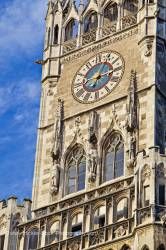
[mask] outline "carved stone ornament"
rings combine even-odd
[[[73,241],[70,245],[69,243],[68,250],[79,250],[80,248],[80,241]]]
[[[115,236],[115,238],[118,238],[123,236],[127,234],[126,224],[124,227],[124,225],[120,225],[114,232]]]
[[[3,230],[1,229],[6,228],[7,221],[7,217],[4,213],[0,218],[0,230]]]
[[[150,178],[151,174],[151,170],[149,166],[147,165],[145,165],[142,170],[141,173],[141,177],[142,181],[146,181],[145,180]]]
[[[62,143],[62,138],[63,124],[63,120],[64,106],[64,102],[60,99],[59,98],[58,103],[57,112],[55,120],[55,125],[54,129],[55,133],[54,140],[54,144],[52,152],[53,160],[59,161],[61,153]]]
[[[90,246],[98,244],[104,242],[104,230],[102,229],[101,229],[97,230],[97,231],[90,234]]]

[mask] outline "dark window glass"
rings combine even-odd
[[[98,25],[98,22],[97,13],[93,12],[91,13],[85,18],[84,27],[84,32],[88,32],[92,29],[96,29]]]
[[[165,185],[159,185],[159,205],[165,205]]]
[[[29,239],[28,250],[33,250],[37,249],[38,239],[38,231],[37,230],[33,230],[33,232],[32,230],[29,236]]]
[[[72,226],[72,234],[73,238],[75,236],[81,235],[82,231],[82,223]]]
[[[5,235],[1,235],[0,238],[0,250],[4,250],[4,247]]]
[[[130,13],[131,12],[132,13],[136,13],[138,10],[138,1],[136,0],[125,0],[124,5],[124,9],[128,11]]]
[[[117,5],[116,3],[112,4],[113,3],[109,4],[105,9],[104,12],[104,16],[105,20],[104,21],[106,25],[107,23],[105,22],[109,21],[112,22],[117,20],[118,16],[118,10]]]
[[[59,28],[57,24],[54,29],[54,44],[58,44],[58,38]]]
[[[78,36],[78,21],[74,19],[72,19],[67,25],[65,31],[65,41],[69,40],[74,39]]]

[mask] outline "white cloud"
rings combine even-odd
[[[46,4],[47,0],[28,0],[24,1],[20,0],[14,0],[8,3],[5,7],[1,13],[0,18],[0,35],[1,33],[0,46],[1,50],[0,55],[3,53],[8,56],[8,53],[13,54],[15,53],[15,50],[17,50],[17,53],[22,53],[29,54],[36,49],[43,39],[42,39],[44,32],[44,17],[46,9]]]

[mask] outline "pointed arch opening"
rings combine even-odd
[[[125,0],[124,3],[123,8],[124,12],[124,16],[133,15],[137,14],[138,8],[138,0]]]
[[[92,12],[89,12],[86,16],[84,20],[84,33],[90,32],[92,30],[97,29],[98,25],[98,20],[97,13],[94,11],[90,11]]]
[[[164,244],[160,244],[157,249],[158,250],[165,250],[165,248]]]
[[[58,241],[59,240],[60,226],[60,222],[61,221],[58,220],[54,221],[54,222],[50,224],[49,228],[48,237],[48,242],[46,243],[51,244]]]
[[[37,249],[38,245],[39,232],[38,228],[34,228],[32,229],[28,232],[27,232],[25,240],[25,247],[23,247],[27,250],[33,250]]]
[[[118,202],[117,207],[117,209],[116,213],[117,221],[118,221],[122,220],[127,219],[128,215],[128,200],[127,198],[123,198]]]
[[[103,182],[109,181],[115,179],[124,175],[124,142],[122,137],[120,133],[116,132],[115,132],[110,135],[108,135],[104,143],[103,150]]]
[[[65,38],[64,40],[66,41],[74,39],[76,39],[78,35],[78,27],[79,25],[77,20],[73,18],[72,18],[68,23],[66,26],[65,31]]]
[[[128,245],[124,244],[126,245],[122,246],[121,250],[131,250],[131,249]]]
[[[83,215],[82,213],[78,213],[72,218],[71,225],[71,229],[72,237],[81,235],[82,233],[83,219]]]
[[[94,228],[92,229],[97,229],[105,226],[105,221],[106,223],[105,219],[106,215],[106,206],[104,205],[100,205],[102,206],[97,207],[94,212],[93,222],[93,226]]]
[[[115,3],[111,1],[105,8],[104,11],[104,26],[108,26],[112,25],[116,23],[118,18],[118,8],[117,3]]]
[[[146,245],[144,245],[141,250],[149,250],[149,247]]]
[[[54,37],[53,41],[54,45],[57,45],[58,44],[59,32],[59,26],[57,25],[55,25],[54,30]]]
[[[66,162],[66,184],[67,182],[66,190],[66,194],[69,194],[80,191],[85,189],[85,185],[86,169],[86,159],[85,152],[82,146],[80,145],[76,145],[71,151],[67,157]]]

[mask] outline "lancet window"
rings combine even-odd
[[[105,222],[106,208],[105,206],[101,206],[99,207],[95,210],[93,223],[94,227],[94,229],[98,229],[99,228],[105,226]]]
[[[97,13],[94,11],[90,12],[85,18],[84,25],[84,32],[88,32],[93,29],[96,29],[98,25],[98,20]]]
[[[74,19],[71,19],[67,25],[66,24],[65,33],[65,41],[72,40],[70,39],[75,39],[78,35],[78,21]]]
[[[104,25],[108,25],[116,23],[116,22],[118,18],[118,8],[116,3],[111,3],[113,2],[109,3],[106,7],[104,11]]]
[[[86,160],[85,153],[82,147],[80,146],[76,146],[71,152],[67,158],[66,165],[67,170],[66,173],[66,178],[67,182],[66,193],[69,194],[85,189],[85,185],[86,167]]]
[[[107,181],[112,180],[116,178],[120,177],[124,175],[124,143],[122,137],[119,133],[115,133],[109,136],[108,136],[104,144],[104,163],[103,161],[104,166],[103,181]]]

